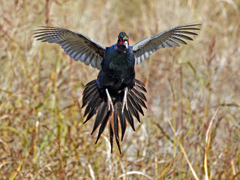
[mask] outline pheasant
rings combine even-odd
[[[99,126],[98,136],[95,143],[97,143],[107,124],[109,125],[110,140],[111,146],[111,153],[113,148],[113,140],[114,136],[120,153],[121,153],[119,133],[120,125],[121,127],[121,141],[123,139],[128,121],[133,130],[135,130],[133,117],[137,119],[140,123],[140,114],[144,115],[143,108],[147,109],[146,103],[147,101],[145,94],[147,92],[143,83],[135,78],[135,72],[134,67],[142,62],[157,50],[161,48],[179,46],[179,44],[188,44],[183,40],[194,40],[187,35],[198,35],[193,31],[197,30],[201,30],[197,27],[201,24],[188,24],[186,25],[181,25],[171,29],[158,33],[139,42],[132,46],[129,45],[129,36],[124,32],[120,32],[118,38],[117,43],[109,47],[106,47],[98,42],[82,34],[74,32],[68,29],[61,27],[52,27],[44,26],[34,31],[35,36],[34,37],[43,42],[56,43],[60,45],[68,55],[76,61],[79,60],[84,63],[98,69],[99,73],[97,79],[93,80],[87,84],[83,92],[82,104],[82,108],[86,106],[84,117],[86,117],[85,123],[95,115],[96,117],[92,132],[92,135]]]

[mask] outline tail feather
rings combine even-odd
[[[98,93],[99,95],[98,91],[98,87],[94,86],[91,88],[90,87],[88,92],[87,90],[85,93],[84,92],[82,103],[83,101],[82,108],[86,106],[92,98],[96,96]]]
[[[114,124],[113,131],[114,129],[115,138],[118,148],[121,154],[121,150],[119,140],[119,129],[118,125],[119,127],[119,122],[118,118],[117,113],[114,113],[114,117],[113,115],[114,119]],[[117,111],[116,105],[114,108],[114,111]],[[112,152],[112,148],[111,146],[111,150]],[[112,147],[112,144],[111,145]]]
[[[98,92],[95,92],[97,93],[93,93],[96,94],[91,98],[93,99],[90,99],[86,108],[84,115],[84,117],[91,112],[92,109],[93,111],[96,105],[96,101],[97,101],[101,100]]]
[[[87,121],[93,117],[96,113],[96,112],[99,108],[102,102],[101,103],[102,99],[98,97],[98,98],[95,103],[94,105],[93,103],[93,108],[89,111],[86,121]]]
[[[145,84],[137,79],[135,79],[135,83],[136,83],[142,86],[145,87]],[[145,89],[146,88],[144,88],[144,89]]]
[[[90,88],[89,89],[89,90],[84,93],[84,95],[83,99],[87,101],[88,101],[90,97],[88,96],[91,96],[93,92],[97,92],[98,88],[99,87],[93,86]]]
[[[147,92],[147,91],[144,86],[145,86],[142,82],[136,79],[135,80],[135,85],[141,89],[142,91]]]
[[[128,122],[134,131],[135,131],[134,123],[132,115],[129,111],[129,109],[128,111],[125,107],[124,109],[124,115],[126,118]]]
[[[91,86],[95,86],[96,82],[96,80],[93,80],[89,82],[83,92],[84,94],[84,92],[89,90],[87,89],[91,87]]]
[[[127,101],[127,105],[129,109],[129,110],[131,113],[131,115],[132,113],[135,118],[136,116],[136,118],[140,123],[140,119],[138,111],[136,110],[130,101],[128,97]]]
[[[135,99],[132,95],[132,94],[129,93],[128,98],[131,102],[133,106],[134,106],[137,111],[138,109],[138,113],[139,111],[144,117],[144,113],[141,107],[137,101],[138,98],[136,97]]]
[[[139,107],[143,106],[146,110],[147,108],[143,100],[136,95],[136,94],[131,91],[130,93],[129,93],[136,102],[142,106]],[[143,115],[144,115],[144,114],[143,113]]]
[[[122,104],[123,103],[119,102],[116,104],[117,108],[117,112],[119,117],[121,128],[122,135],[121,139],[122,141],[126,130],[126,119],[125,119],[123,114],[122,111]]]
[[[109,131],[110,135],[111,151],[112,149],[114,135],[119,150],[121,154],[121,151],[119,139],[119,126],[121,126],[121,140],[123,140],[127,125],[126,121],[128,122],[134,131],[135,131],[134,125],[134,121],[133,116],[140,122],[139,112],[144,115],[142,107],[147,109],[145,102],[148,102],[143,92],[146,92],[145,85],[139,80],[135,79],[135,84],[133,88],[128,92],[127,99],[127,104],[122,113],[123,99],[123,92],[114,97],[112,96],[113,105],[114,107],[114,111],[108,107],[107,98],[105,94],[100,94],[102,93],[98,88],[96,80],[89,82],[83,92],[82,108],[86,106],[84,117],[87,116],[86,120],[83,122],[85,123],[89,120],[96,114],[96,117],[94,125],[91,133],[92,135],[99,126],[98,136],[96,140],[96,144],[97,143],[108,122],[109,125]]]
[[[109,111],[108,111],[106,116],[104,118],[101,124],[98,134],[97,139],[95,143],[95,145],[98,141],[101,135],[105,128],[109,118],[111,112]]]
[[[98,112],[94,125],[93,129],[91,134],[95,133],[94,132],[99,126],[101,124],[107,113],[107,104],[106,102],[102,102],[101,106]]]
[[[146,102],[147,102],[147,100],[144,94],[140,91],[134,86],[132,89],[133,92],[139,97]]]
[[[111,120],[109,123],[110,140],[111,147],[111,151],[112,153],[113,145],[113,137],[114,135],[112,125],[113,127],[112,122]]]
[[[94,81],[89,82],[83,92],[84,97],[85,96],[89,93],[86,93],[91,91],[89,90],[96,87],[96,80],[92,80]]]

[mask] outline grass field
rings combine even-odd
[[[113,179],[176,179],[235,180],[240,179],[240,22],[240,1],[228,0],[178,0],[168,1],[124,0],[120,1],[86,0],[71,1],[67,0],[48,0],[44,1],[16,0],[2,1],[0,8],[0,139],[0,179]],[[83,112],[80,108],[83,90],[86,84],[97,77],[98,71],[72,59],[57,45],[38,42],[33,38],[33,30],[42,25],[61,25],[74,31],[82,33],[107,46],[115,44],[120,30],[129,33],[131,45],[153,34],[189,22],[201,23],[199,34],[186,46],[159,50],[147,60],[136,67],[136,78],[144,82],[147,88],[148,107],[141,123],[135,122],[136,132],[128,126],[124,140],[121,142],[122,154],[119,154],[116,143],[111,154],[108,128],[95,146],[96,134],[90,135],[94,123],[94,119],[83,125]]]

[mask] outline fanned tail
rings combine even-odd
[[[133,117],[135,117],[140,123],[140,118],[139,113],[144,115],[142,107],[147,109],[146,104],[147,100],[143,92],[147,92],[144,86],[146,86],[140,81],[135,78],[135,84],[131,90],[129,90],[127,97],[127,104],[122,113],[123,99],[123,95],[124,97],[123,91],[116,95],[112,96],[110,92],[114,108],[114,112],[111,108],[109,109],[106,95],[100,91],[97,85],[96,80],[89,82],[83,92],[82,108],[86,106],[84,117],[88,116],[84,122],[85,123],[95,115],[96,117],[92,132],[92,135],[99,126],[99,130],[96,142],[97,143],[108,122],[109,125],[110,139],[111,147],[111,152],[113,148],[113,138],[115,138],[118,148],[121,154],[121,150],[119,140],[119,124],[121,127],[121,140],[123,140],[127,124],[127,121],[135,132],[134,122]]]

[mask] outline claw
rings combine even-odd
[[[110,111],[111,107],[113,112],[114,112],[114,108],[113,105],[110,94],[109,95],[108,89],[105,89],[107,95],[108,103],[108,111]]]
[[[123,104],[122,108],[122,112],[124,112],[124,107],[126,106],[126,110],[128,110],[128,108],[126,104],[127,101],[127,97],[128,89],[129,88],[125,87],[124,92]]]

